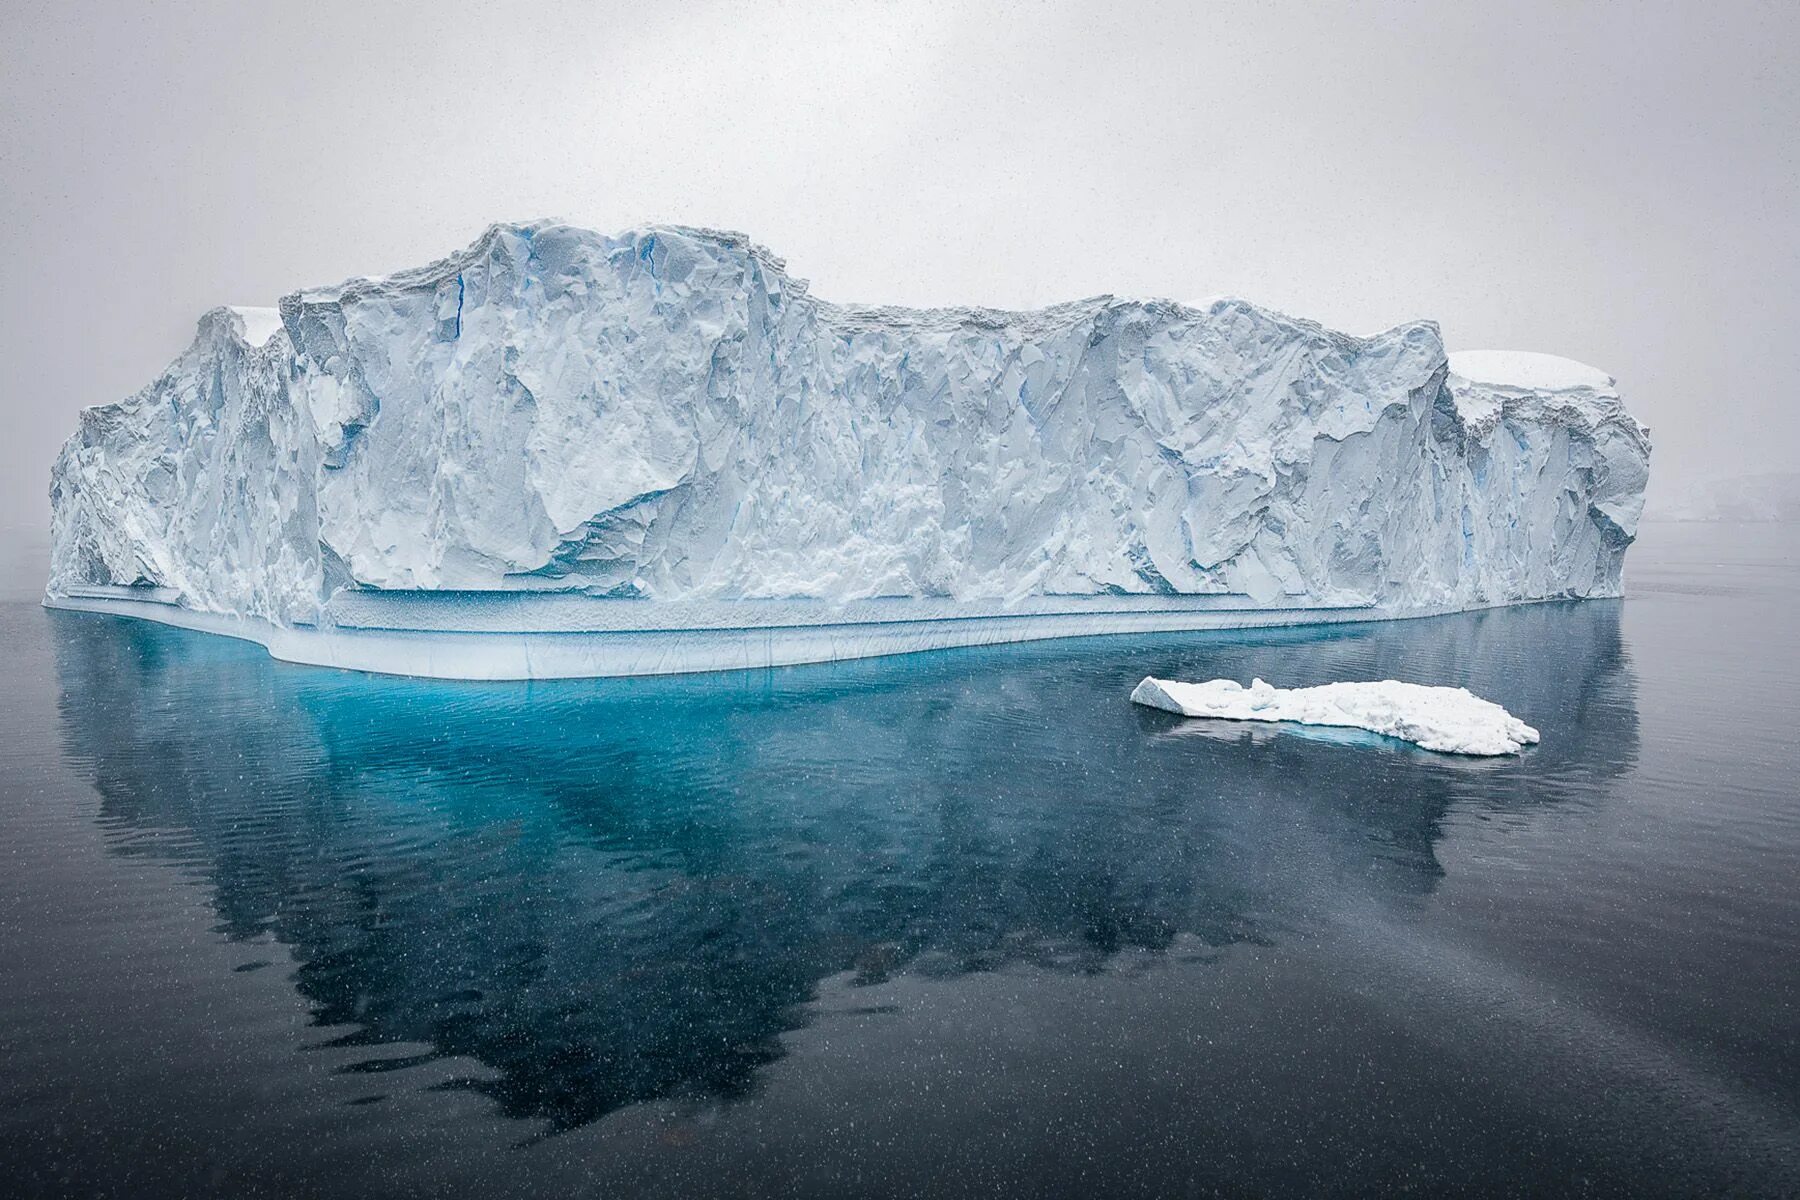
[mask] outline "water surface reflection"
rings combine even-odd
[[[1587,797],[1637,757],[1637,714],[1616,604],[1588,602],[1323,631],[1092,640],[716,676],[499,685],[389,679],[275,664],[253,646],[116,618],[53,613],[65,754],[98,785],[111,850],[167,858],[204,877],[228,937],[272,937],[291,951],[294,984],[336,1045],[372,1048],[352,1070],[392,1073],[429,1058],[464,1057],[489,1069],[464,1081],[511,1116],[566,1130],[645,1099],[734,1097],[750,1090],[827,976],[954,975],[1022,962],[1058,972],[1100,971],[1124,950],[1202,958],[1236,942],[1281,943],[1354,906],[1405,904],[1436,885],[1441,821],[1454,803],[1508,808]],[[1468,685],[1545,730],[1544,743],[1517,761],[1473,763],[1372,740],[1352,746],[1286,731],[1186,722],[1128,705],[1130,686],[1144,675],[1264,677],[1283,685],[1383,676]]]

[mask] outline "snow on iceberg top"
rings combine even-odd
[[[1522,351],[1474,350],[1448,353],[1447,389],[1466,428],[1477,437],[1488,437],[1505,416],[1520,417],[1531,411],[1534,417],[1596,433],[1607,427],[1633,445],[1633,455],[1648,460],[1649,430],[1627,414],[1613,377],[1591,366],[1554,355]]]
[[[1477,756],[1513,754],[1540,739],[1537,731],[1498,706],[1463,689],[1392,681],[1335,683],[1295,689],[1280,689],[1256,678],[1248,689],[1228,678],[1195,684],[1145,677],[1131,694],[1132,702],[1185,716],[1266,722],[1286,722],[1361,729],[1415,743],[1427,750]]]
[[[1496,350],[1469,350],[1449,353],[1449,372],[1471,382],[1534,391],[1560,391],[1582,389],[1609,391],[1617,387],[1614,378],[1597,369],[1574,360],[1544,353]]]
[[[258,348],[265,346],[271,337],[283,327],[279,309],[274,307],[233,306],[226,306],[242,323],[244,340],[253,347]]]

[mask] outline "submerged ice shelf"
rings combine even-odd
[[[845,306],[818,300],[769,253],[736,234],[657,226],[608,237],[557,223],[494,226],[465,251],[421,269],[290,294],[275,309],[219,308],[203,316],[195,342],[158,380],[124,402],[88,410],[54,466],[51,605],[127,613],[256,639],[281,658],[406,673],[493,678],[715,669],[1088,633],[1368,620],[1551,598],[1615,595],[1641,506],[1650,445],[1604,373],[1539,354],[1446,355],[1435,325],[1420,322],[1359,339],[1229,298],[1198,307],[1100,297],[1033,312]]]
[[[1539,732],[1497,705],[1460,688],[1421,685],[1390,680],[1374,682],[1345,682],[1290,689],[1277,688],[1258,678],[1247,688],[1228,678],[1192,684],[1146,676],[1131,693],[1132,702],[1193,718],[1215,718],[1239,721],[1280,722],[1358,729],[1407,741],[1432,751],[1477,756],[1512,755],[1539,741]]]

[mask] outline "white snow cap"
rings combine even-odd
[[[1539,733],[1497,705],[1460,688],[1421,685],[1395,681],[1332,683],[1313,687],[1281,689],[1256,678],[1248,689],[1227,678],[1195,684],[1145,677],[1131,694],[1132,702],[1185,716],[1358,728],[1415,743],[1427,750],[1477,756],[1517,754],[1524,745],[1539,742]]]
[[[1574,360],[1544,353],[1496,350],[1468,350],[1449,353],[1448,360],[1450,372],[1472,382],[1531,390],[1556,391],[1580,388],[1613,390],[1617,382],[1604,372]]]
[[[260,349],[282,326],[279,310],[273,307],[234,306],[227,306],[243,322],[245,342]]]

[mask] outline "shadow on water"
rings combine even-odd
[[[958,975],[1020,962],[1067,973],[1108,969],[1125,950],[1203,959],[1234,943],[1278,944],[1351,905],[1403,904],[1436,886],[1441,823],[1452,804],[1509,808],[1571,799],[1635,761],[1638,717],[1615,604],[1588,602],[1326,630],[1096,639],[712,676],[477,685],[385,678],[275,664],[254,646],[124,619],[53,613],[65,755],[96,782],[112,852],[166,857],[205,879],[228,938],[272,937],[291,950],[294,984],[335,1045],[373,1048],[355,1070],[402,1070],[421,1056],[383,1057],[375,1049],[403,1042],[482,1063],[488,1073],[465,1081],[509,1115],[561,1131],[652,1098],[727,1099],[747,1093],[827,976]],[[1184,722],[1128,704],[1129,688],[1146,673],[1189,678],[1260,675],[1280,685],[1382,677],[1465,684],[1544,729],[1544,743],[1519,760],[1477,763],[1378,744],[1343,745],[1282,730]]]

